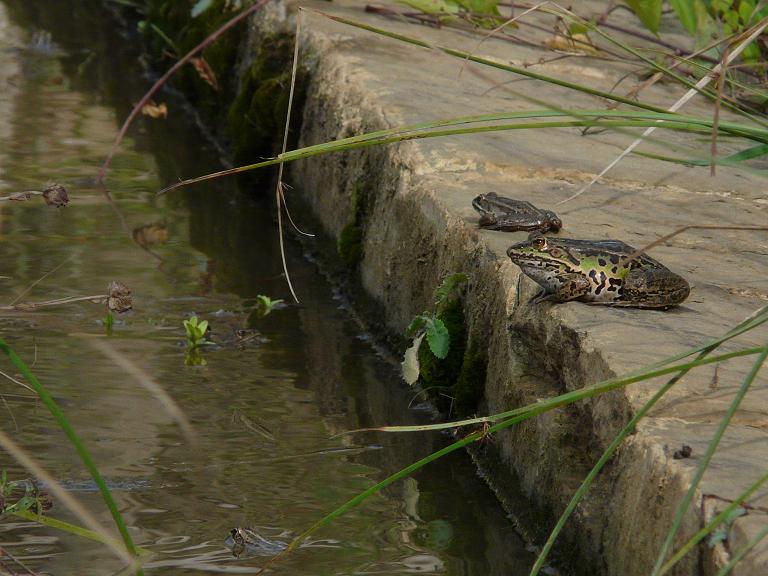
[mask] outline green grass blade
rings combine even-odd
[[[768,525],[766,525],[743,547],[734,554],[729,562],[719,571],[717,576],[726,576],[746,554],[764,538],[768,535]]]
[[[316,14],[340,23],[409,44],[425,48],[437,50],[451,56],[476,63],[516,74],[603,98],[612,101],[623,103],[633,107],[660,112],[665,112],[664,108],[650,105],[617,95],[534,72],[533,70],[517,67],[476,56],[463,51],[442,46],[434,45],[416,38],[396,33],[342,17],[315,10],[306,9]]]
[[[704,527],[700,530],[683,546],[672,557],[662,568],[659,574],[662,576],[668,572],[672,567],[694,547],[728,518],[730,514],[760,488],[764,484],[768,481],[768,472],[757,480],[735,499],[722,511],[717,515]]]
[[[312,534],[394,482],[412,473],[435,460],[480,439],[488,434],[494,433],[513,425],[552,410],[566,403],[571,403],[581,398],[576,398],[571,394],[566,394],[552,400],[557,400],[567,396],[572,398],[569,402],[557,401],[541,402],[527,406],[519,413],[513,417],[502,420],[485,430],[473,432],[461,439],[393,474],[349,500],[314,524],[292,541],[286,549],[262,566],[262,570],[275,561],[291,551],[302,541]],[[689,363],[691,367],[724,360],[749,354],[756,354],[765,351],[763,347],[752,348],[726,354],[700,362]],[[664,373],[682,370],[681,366],[677,365],[666,369]],[[648,375],[645,379],[653,377]]]
[[[764,127],[768,125],[765,121],[751,114],[739,106],[721,98],[716,91],[708,88],[699,88],[696,83],[678,74],[673,70],[651,58],[646,57],[640,51],[633,48],[628,44],[623,43],[611,36],[594,23],[583,19],[571,12],[558,7],[554,9],[542,6],[541,11],[553,14],[586,27],[591,32],[598,34],[612,44],[626,51],[642,61],[649,66],[682,84],[713,101],[720,100],[722,105]],[[764,26],[765,22],[758,24]]]
[[[639,371],[626,376],[609,379],[596,384],[512,410],[488,416],[437,424],[410,426],[394,426],[354,430],[347,433],[369,431],[392,432],[411,432],[447,429],[498,421],[523,414],[533,409],[541,409],[547,411],[608,392],[634,383],[669,374],[702,366],[721,362],[738,357],[759,354],[763,351],[763,347],[754,347],[739,350],[708,358],[699,359],[689,362]]]
[[[324,143],[290,151],[267,160],[217,172],[179,182],[160,191],[162,193],[190,184],[328,153],[417,139],[511,130],[580,127],[656,127],[711,135],[712,119],[668,113],[578,110],[571,111],[553,110],[536,110],[523,112],[501,113],[453,118],[417,125],[384,130]],[[720,122],[719,131],[768,144],[768,130],[730,122]],[[539,121],[508,124],[474,125],[515,119],[536,119]],[[580,118],[576,120],[542,121],[541,118],[561,118],[574,116]],[[468,124],[474,124],[470,127],[457,128]]]
[[[752,368],[743,381],[726,414],[722,419],[700,463],[689,488],[677,509],[673,522],[666,539],[660,551],[651,576],[658,576],[664,562],[682,523],[684,516],[693,500],[696,490],[726,429],[732,418],[768,356],[768,343],[762,349]]]
[[[16,354],[4,340],[0,339],[0,350],[7,355],[10,360],[32,387],[49,410],[76,450],[98,488],[108,508],[119,531],[127,550],[135,557],[138,552],[120,512],[108,488],[89,453],[57,404],[46,388],[42,385],[26,365]],[[144,573],[139,569],[136,573]]]
[[[106,538],[103,535],[88,529],[51,517],[37,514],[28,510],[19,510],[12,513],[14,516],[31,521],[87,539],[102,543],[107,544]],[[136,547],[136,553],[143,556],[151,554],[150,550],[144,548]]]
[[[596,477],[605,465],[613,456],[615,452],[625,439],[634,429],[637,424],[666,393],[683,377],[691,370],[687,368],[682,370],[672,378],[650,398],[616,436],[605,450],[598,461],[590,471],[571,499],[564,512],[562,513],[530,572],[530,576],[537,576],[542,568],[546,559],[570,516],[589,489]],[[701,353],[698,359],[703,359],[714,347]]]
[[[672,378],[650,398],[612,441],[575,493],[553,529],[538,558],[531,571],[530,576],[536,576],[540,571],[557,538],[564,527],[567,520],[588,490],[597,475],[611,458],[626,436],[632,432],[637,424],[660,399],[683,377],[691,370],[688,368],[681,371]],[[702,360],[728,339],[733,338],[744,330],[753,328],[754,316],[743,321],[728,332],[721,338],[712,343],[699,353],[697,360]],[[762,484],[756,484],[743,495],[744,500]],[[684,550],[680,557],[685,554]],[[764,478],[768,480],[768,475]]]
[[[370,25],[320,11],[306,9],[316,14],[346,25],[368,31],[394,40],[421,47],[440,51],[448,55],[534,79],[625,104],[638,108],[660,112],[666,111],[664,108],[650,105],[631,99],[538,73],[531,70],[497,62],[473,55],[463,51],[433,44],[408,36],[392,32]],[[690,88],[696,88],[700,93],[713,100],[718,98],[717,93],[711,90],[697,89],[695,83],[676,73],[671,69],[645,56],[640,52],[610,36],[593,23],[585,20],[566,10],[541,6],[539,10],[581,25],[604,38],[609,42],[621,48],[646,64]],[[722,105],[727,107],[761,125],[766,126],[765,122],[758,119],[727,101],[723,101]]]

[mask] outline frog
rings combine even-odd
[[[537,231],[542,233],[557,232],[562,228],[562,221],[553,211],[540,209],[529,202],[500,196],[493,192],[476,196],[472,202],[473,208],[481,214],[479,222],[480,227],[486,229],[512,232],[517,231]]]
[[[283,541],[269,539],[261,535],[256,529],[245,527],[237,527],[230,530],[229,536],[225,542],[231,549],[234,556],[238,558],[243,554],[250,555],[254,555],[273,556],[284,550],[288,545]]]
[[[600,305],[657,309],[667,309],[681,304],[690,294],[690,286],[686,280],[646,254],[631,258],[636,252],[635,248],[619,240],[580,240],[545,236],[538,233],[532,233],[527,240],[510,246],[506,254],[528,276],[541,286],[542,290],[534,300],[557,302],[578,301]]]

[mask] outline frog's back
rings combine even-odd
[[[637,251],[635,247],[618,240],[585,240],[559,239],[558,241],[565,244],[568,248],[577,250],[585,256],[592,256],[604,261],[600,263],[603,267],[609,264],[614,265],[619,265],[623,260]],[[646,254],[642,254],[632,260],[630,268],[644,267],[666,269],[664,265]]]

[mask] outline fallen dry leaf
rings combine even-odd
[[[160,118],[167,118],[168,111],[166,103],[155,104],[154,102],[150,102],[142,107],[141,111],[143,115],[148,116],[155,119]]]
[[[215,73],[205,59],[201,57],[202,58],[194,58],[190,59],[190,62],[198,73],[201,78],[215,90],[218,91],[219,87]]]
[[[595,55],[599,52],[594,46],[588,36],[584,34],[574,34],[570,37],[565,37],[561,35],[557,35],[545,42],[546,47],[556,51],[574,53],[579,53],[591,55]]]

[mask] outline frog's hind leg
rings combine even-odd
[[[656,269],[637,269],[630,272],[625,279],[620,300],[616,302],[616,306],[628,306],[642,308],[666,309],[680,304],[690,295],[690,287],[686,280],[664,267]]]

